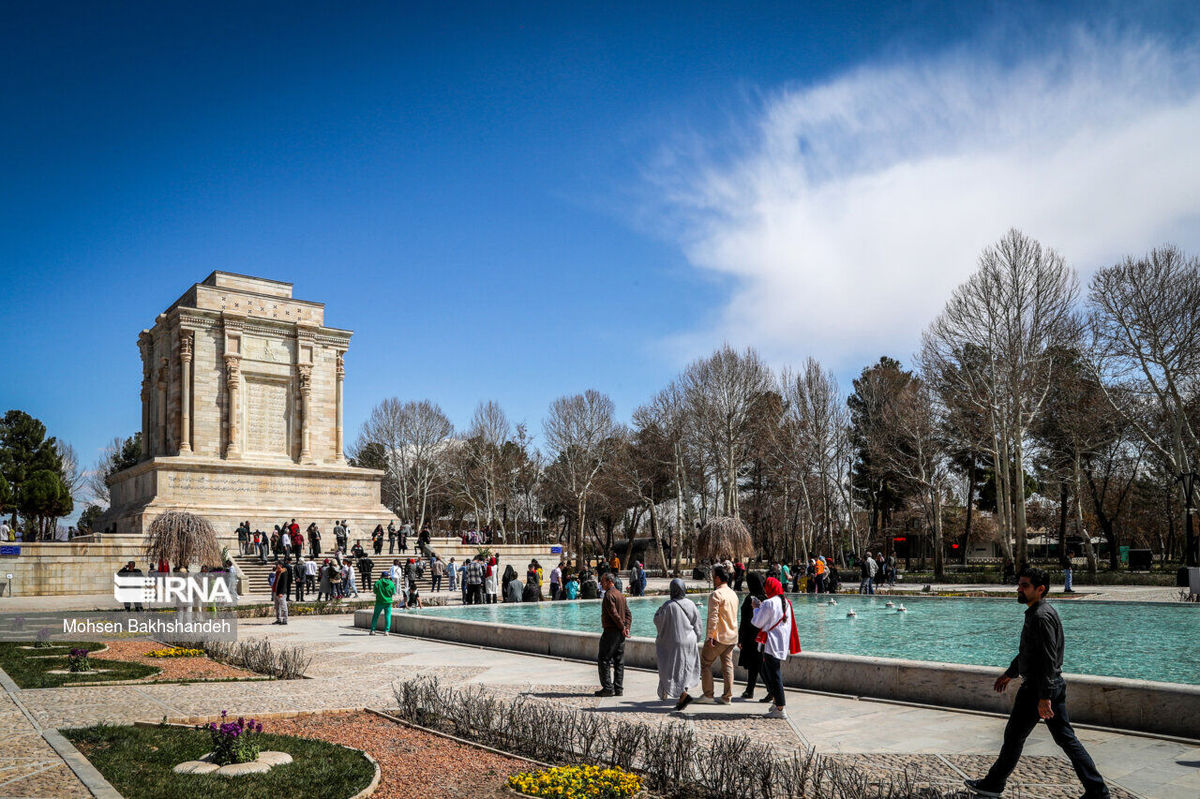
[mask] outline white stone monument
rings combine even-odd
[[[344,359],[352,332],[324,326],[324,304],[292,299],[292,284],[216,271],[190,289],[138,337],[143,369],[141,398],[143,461],[110,478],[111,506],[96,528],[121,534],[144,534],[154,517],[169,510],[184,510],[208,517],[223,537],[232,536],[238,523],[248,520],[253,528],[270,532],[274,525],[295,517],[302,529],[314,520],[331,543],[334,519],[349,519],[353,538],[367,538],[375,525],[396,518],[379,502],[382,472],[348,466],[344,457],[343,410]]]

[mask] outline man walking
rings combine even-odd
[[[1045,721],[1056,744],[1065,752],[1085,790],[1083,799],[1107,799],[1110,794],[1092,759],[1075,735],[1067,713],[1065,684],[1061,675],[1064,647],[1063,628],[1058,614],[1044,598],[1049,586],[1049,577],[1042,569],[1026,568],[1020,572],[1017,588],[1017,600],[1028,607],[1025,613],[1018,654],[993,686],[996,692],[1004,692],[1011,680],[1019,675],[1022,680],[1004,732],[1003,744],[997,759],[984,779],[965,781],[966,786],[980,796],[999,798],[1021,755],[1025,740],[1041,719]]]
[[[734,670],[734,648],[738,641],[738,597],[728,586],[730,576],[724,565],[719,564],[713,567],[712,574],[715,589],[708,598],[707,607],[708,616],[706,638],[701,651],[701,679],[703,696],[695,701],[706,704],[730,704],[732,697]],[[713,663],[720,658],[723,681],[723,695],[718,699],[714,697]],[[676,706],[676,710],[681,710],[694,699],[684,691]]]
[[[393,521],[389,521],[387,529],[388,551],[389,555],[395,554],[395,550],[397,541],[397,530]]]
[[[601,688],[593,694],[602,697],[622,696],[624,669],[623,660],[625,639],[629,637],[632,618],[625,598],[617,588],[611,574],[607,572],[600,577],[601,586],[604,590],[602,605],[602,634],[599,645],[598,658],[598,671]]]
[[[275,624],[288,625],[288,597],[291,587],[291,569],[283,564],[275,564],[275,579],[272,585],[272,589],[276,618]]]

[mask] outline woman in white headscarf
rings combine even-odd
[[[657,629],[656,654],[659,677],[658,696],[663,701],[681,696],[691,687],[700,683],[701,671],[698,645],[704,634],[704,625],[696,604],[686,597],[686,586],[682,579],[676,578],[670,582],[670,599],[657,610],[653,620]]]

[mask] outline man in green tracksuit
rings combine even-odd
[[[379,579],[375,581],[373,586],[375,601],[370,632],[369,635],[375,635],[376,624],[381,612],[384,614],[385,624],[383,635],[389,635],[391,618],[392,605],[395,593],[395,584],[392,580],[388,571],[384,571]]]

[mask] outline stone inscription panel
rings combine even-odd
[[[290,457],[289,436],[289,388],[287,384],[271,381],[246,379],[246,448],[248,452]]]
[[[332,500],[378,502],[374,484],[361,480],[346,480],[260,475],[214,474],[183,472],[175,473],[163,472],[159,478],[165,490],[160,493],[179,498],[192,498],[202,503],[223,504],[297,504],[304,505]]]
[[[248,360],[254,360],[263,362],[287,364],[293,363],[292,348],[292,343],[284,340],[246,335],[244,339],[244,350],[243,357]]]

